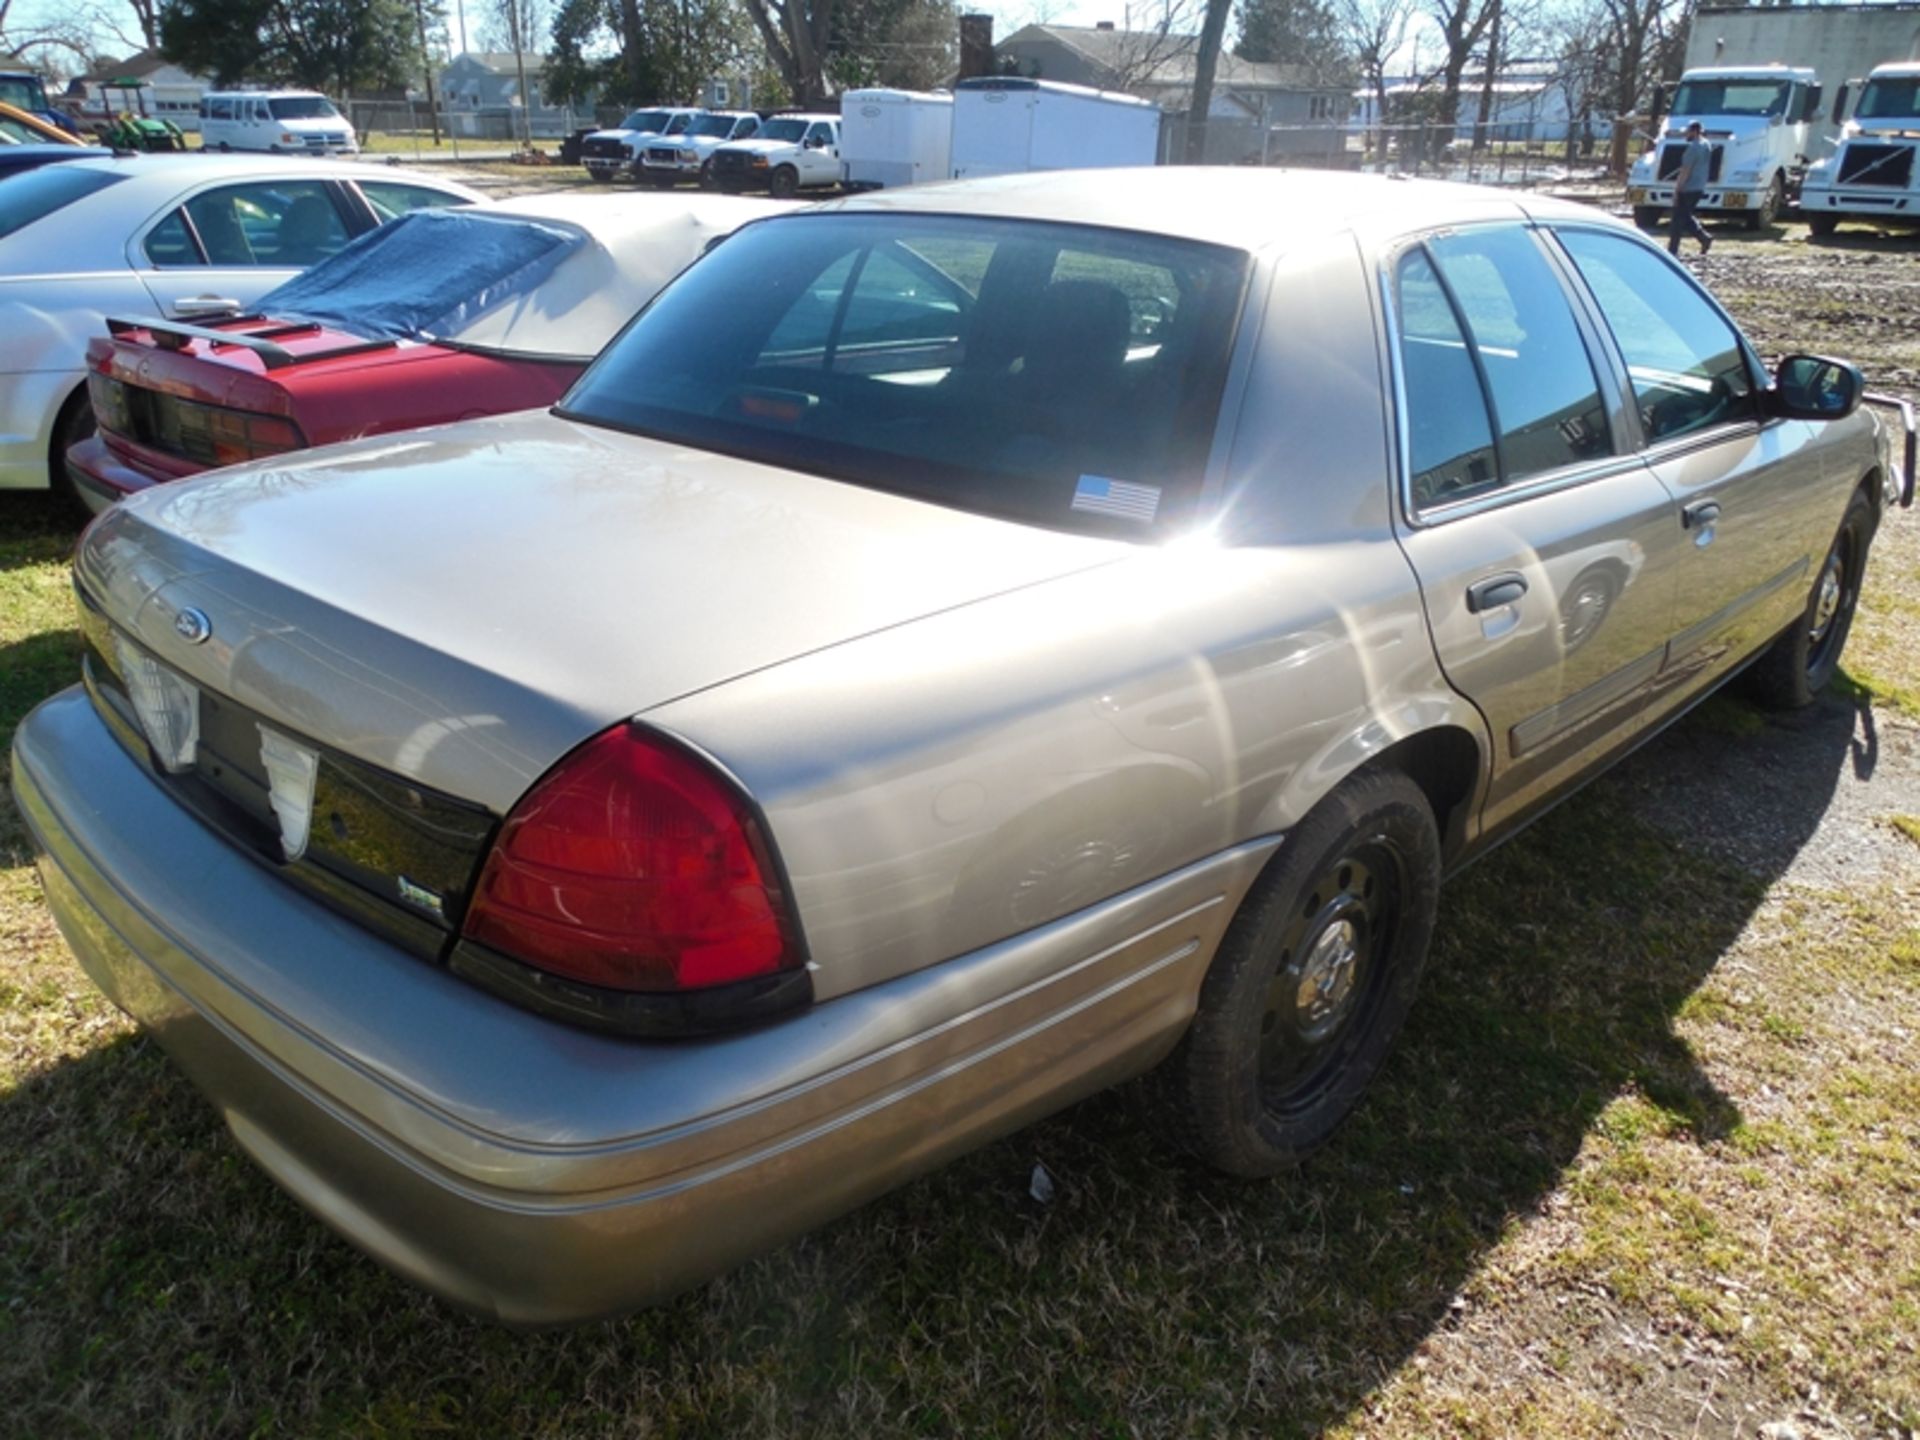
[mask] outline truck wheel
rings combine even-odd
[[[712,160],[708,159],[702,163],[699,173],[698,180],[699,188],[703,190],[712,190],[716,188],[712,172]]]
[[[1856,608],[1873,528],[1873,512],[1865,493],[1854,493],[1836,537],[1816,575],[1805,611],[1761,656],[1744,677],[1749,695],[1759,704],[1781,710],[1802,708],[1811,703],[1836,672]]]
[[[772,171],[769,181],[769,194],[776,198],[790,198],[797,193],[799,186],[799,176],[794,166],[782,165]]]
[[[1163,1077],[1178,1140],[1203,1160],[1233,1175],[1260,1177],[1294,1164],[1329,1139],[1379,1069],[1410,1007],[1428,951],[1439,891],[1440,842],[1433,814],[1421,789],[1403,774],[1385,770],[1348,779],[1297,825],[1241,905],[1203,981],[1195,1018]]]
[[[1816,237],[1832,236],[1838,228],[1839,217],[1832,214],[1816,213],[1805,216],[1811,234]]]
[[[614,177],[611,171],[600,169],[589,169],[588,173],[592,181],[596,183],[611,183]]]
[[[1662,212],[1659,207],[1649,206],[1635,206],[1633,210],[1633,221],[1635,226],[1643,230],[1656,230],[1660,222]]]
[[[1787,206],[1786,186],[1783,176],[1777,172],[1773,178],[1753,228],[1771,227],[1779,223],[1785,214]]]

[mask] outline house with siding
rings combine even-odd
[[[574,107],[549,103],[541,90],[546,57],[529,53],[523,56],[526,93],[521,92],[522,65],[511,52],[462,52],[440,71],[439,84],[450,127],[464,138],[509,139],[521,136],[523,123],[532,138],[554,138],[568,135],[575,126],[593,121],[591,106]]]

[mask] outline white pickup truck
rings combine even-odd
[[[1800,212],[1814,235],[1830,235],[1844,219],[1885,224],[1920,224],[1920,175],[1916,175],[1916,149],[1920,149],[1920,61],[1878,65],[1868,77],[1834,154],[1813,164],[1803,183]]]
[[[1636,223],[1651,229],[1671,207],[1688,124],[1699,121],[1712,150],[1709,179],[1699,212],[1703,215],[1740,216],[1753,231],[1781,220],[1806,171],[1821,88],[1811,68],[1768,65],[1693,69],[1682,74],[1663,135],[1634,164],[1629,175],[1629,199]]]
[[[840,118],[831,114],[780,114],[766,121],[751,138],[722,144],[714,150],[706,172],[714,187],[727,191],[765,188],[775,197],[791,196],[801,189],[839,185],[842,177],[839,154]]]

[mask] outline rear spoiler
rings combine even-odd
[[[1915,501],[1917,463],[1920,463],[1920,430],[1917,426],[1913,404],[1903,399],[1885,394],[1867,393],[1861,397],[1864,404],[1898,412],[1904,436],[1900,498],[1899,502],[1903,508],[1910,508]]]
[[[107,318],[108,333],[116,339],[138,329],[153,334],[160,349],[177,350],[196,339],[214,345],[240,347],[257,355],[265,369],[272,370],[303,362],[394,348],[399,343],[392,339],[363,341],[298,355],[274,343],[272,339],[311,332],[321,327],[307,323],[269,324],[267,329],[243,333],[157,318]],[[239,316],[223,319],[222,324],[267,320],[261,316]]]

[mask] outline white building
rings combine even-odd
[[[183,131],[198,132],[200,97],[213,86],[209,79],[193,74],[149,49],[120,62],[103,64],[94,75],[73,79],[59,103],[85,125],[101,125],[125,110],[171,121]],[[118,80],[136,80],[142,83],[137,91],[109,87]]]
[[[1533,141],[1566,141],[1573,120],[1568,89],[1556,62],[1521,60],[1502,67],[1493,80],[1486,139],[1496,142]],[[1438,95],[1443,85],[1438,77],[1390,76],[1386,86],[1388,126],[1418,123],[1421,117],[1410,101],[1421,95]],[[1455,139],[1472,140],[1478,123],[1485,78],[1484,73],[1463,75],[1455,118]],[[1348,130],[1357,134],[1381,125],[1376,92],[1371,86],[1355,90]],[[1596,112],[1588,123],[1594,137],[1605,135],[1608,123]]]

